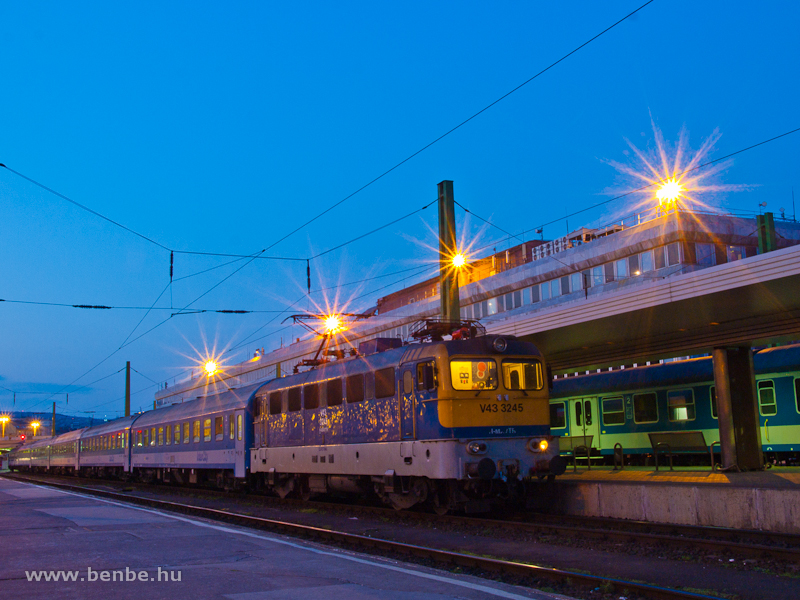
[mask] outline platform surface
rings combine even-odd
[[[434,600],[504,598],[514,600],[564,598],[551,594],[323,546],[286,537],[47,488],[0,478],[0,598],[48,598],[114,599],[171,598],[250,600],[302,599],[349,600]],[[75,581],[44,581],[47,572],[74,573]],[[40,573],[40,581],[29,581],[32,572]],[[102,581],[104,571],[110,580]]]
[[[579,463],[577,472],[573,472],[571,465],[558,480],[565,483],[577,482],[665,484],[715,485],[726,487],[732,486],[765,489],[783,488],[800,490],[800,467],[774,467],[762,471],[740,472],[742,473],[712,471],[710,467],[675,467],[673,471],[660,465],[658,472],[654,467],[627,466],[623,469],[614,471],[610,466],[593,466],[589,469]]]

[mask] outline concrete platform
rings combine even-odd
[[[0,596],[4,598],[102,598],[129,599],[154,598],[223,598],[231,600],[317,599],[334,600],[441,600],[499,598],[515,600],[564,598],[551,594],[345,551],[279,536],[23,483],[0,479]],[[60,572],[60,581],[46,581],[49,572]],[[75,579],[64,582],[64,572]]]
[[[574,474],[571,469],[556,480],[561,513],[569,514],[682,524],[771,531],[789,533],[800,533],[800,467],[776,467],[762,472],[732,473],[712,472],[709,467],[664,469],[657,471],[652,467],[627,467],[620,471],[614,471],[609,467],[593,467],[588,471],[584,465]]]

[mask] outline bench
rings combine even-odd
[[[586,436],[564,436],[559,438],[559,449],[560,453],[568,453],[571,455],[573,464],[573,473],[577,470],[576,458],[579,452],[585,454],[587,461],[587,469],[591,469],[591,454],[593,434]]]
[[[714,442],[710,448],[706,443],[703,433],[700,431],[681,431],[679,432],[670,432],[650,433],[648,434],[654,454],[656,470],[659,469],[658,457],[660,452],[669,456],[670,470],[673,470],[673,454],[678,453],[709,453],[711,460],[712,469],[714,465],[713,446],[718,442]]]

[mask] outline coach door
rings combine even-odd
[[[414,412],[415,406],[414,377],[413,372],[411,367],[407,367],[402,370],[400,385],[399,396],[400,400],[399,405],[400,410],[401,438],[405,440],[414,438]]]
[[[245,466],[245,443],[244,420],[244,410],[237,410],[234,414],[235,421],[233,430],[235,435],[234,452],[234,477],[245,477],[246,473]]]
[[[573,436],[592,436],[592,447],[599,447],[599,416],[597,410],[597,398],[582,398],[571,401],[571,419],[570,434]]]

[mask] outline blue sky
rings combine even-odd
[[[350,194],[639,6],[639,2],[375,3],[51,3],[37,2],[0,5],[0,162],[171,249],[243,254],[259,251]],[[514,234],[592,205],[637,185],[608,162],[634,163],[626,138],[647,152],[654,147],[653,122],[671,144],[684,126],[694,150],[717,129],[722,134],[708,158],[716,158],[800,126],[797,113],[800,6],[792,2],[656,2],[273,249],[267,254],[305,259],[434,201],[439,180],[453,179],[458,202]],[[301,332],[282,328],[273,314],[193,314],[174,317],[115,354],[68,389],[68,385],[119,347],[145,314],[138,310],[85,310],[0,302],[0,386],[18,392],[16,409],[48,409],[54,399],[62,412],[115,416],[122,408],[125,360],[133,365],[133,409],[151,405],[156,382],[180,376],[205,347],[233,348],[259,329],[228,361],[242,360],[256,347],[273,348]],[[169,253],[0,168],[1,299],[149,308],[169,283]],[[427,210],[383,231],[312,262],[314,289],[416,267],[424,271],[401,283],[401,274],[342,289],[342,296],[367,294],[350,308],[365,309],[378,297],[421,279],[435,257],[435,210]],[[747,186],[738,192],[710,194],[704,200],[718,208],[756,212],[761,201],[791,213],[791,186],[800,189],[800,132],[736,157],[714,181]],[[304,294],[305,263],[255,260],[193,305],[205,309],[282,310]],[[173,284],[155,306],[183,307],[242,265],[241,261]],[[459,212],[459,227],[482,245],[508,245],[506,237]],[[177,254],[175,278],[212,268],[230,259]],[[570,226],[600,224],[632,208],[622,200],[570,220]],[[171,311],[157,310],[147,316],[130,340],[162,322]],[[544,228],[547,239],[567,233],[564,221]],[[11,393],[0,387],[0,410],[11,409]]]

